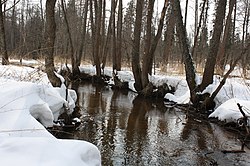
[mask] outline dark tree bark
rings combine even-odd
[[[93,3],[94,2],[90,1],[90,16],[92,32],[93,55],[94,63],[96,67],[96,73],[97,77],[101,77],[101,71],[99,55],[99,51],[100,45],[99,46],[100,34],[101,14],[101,9],[99,4],[98,3],[98,2],[100,3],[103,1],[99,0],[101,1],[94,0],[95,12],[95,20],[94,22],[93,13]]]
[[[112,20],[110,16],[109,20],[108,27],[107,35],[104,43],[103,49],[102,60],[102,65],[101,67],[103,71],[105,67],[106,66],[106,62],[109,48],[109,44],[108,43],[110,42],[111,38],[111,32]]]
[[[66,29],[68,36],[69,43],[70,55],[71,59],[72,69],[73,76],[75,76],[79,74],[80,72],[78,66],[76,64],[76,59],[74,53],[74,49],[73,45],[72,36],[69,25],[66,11],[65,6],[64,0],[61,0],[61,4],[63,13],[64,19],[66,25]]]
[[[115,16],[116,4],[116,0],[112,0],[111,9],[111,16],[112,24],[111,28],[112,40],[112,51],[113,67],[113,71],[116,70],[117,70],[117,55],[116,48],[117,50],[116,45],[116,35],[115,20]]]
[[[117,63],[116,70],[119,71],[121,70],[122,49],[122,26],[123,12],[122,14],[123,9],[123,5],[122,0],[119,0],[118,14],[117,27],[117,61],[116,59]]]
[[[46,17],[45,34],[46,42],[45,47],[46,51],[45,52],[45,65],[46,69],[45,70],[47,74],[49,79],[53,86],[60,86],[60,82],[59,78],[55,76],[54,71],[55,73],[54,62],[54,54],[53,56],[54,51],[55,35],[56,26],[55,21],[55,6],[56,0],[47,0],[46,3]]]
[[[185,13],[184,26],[186,29],[187,18],[188,4],[189,0],[186,0]]]
[[[151,76],[152,72],[153,60],[155,51],[159,40],[161,37],[163,27],[164,23],[164,20],[166,13],[168,2],[168,0],[165,0],[164,2],[164,6],[162,10],[160,19],[156,36],[151,41],[152,31],[151,33],[152,16],[153,12],[154,0],[150,1],[149,2],[148,7],[147,26],[147,33],[145,49],[143,57],[142,76],[142,87],[145,88],[146,88],[149,82],[148,75],[149,73]]]
[[[79,75],[80,72],[78,66],[76,64],[76,58],[74,54],[74,50],[75,52],[73,44],[72,35],[70,30],[68,18],[67,13],[65,8],[65,4],[64,0],[61,0],[62,10],[63,14],[66,27],[67,35],[68,35],[69,47],[70,59],[71,57],[72,72],[74,77],[78,75]]]
[[[142,67],[142,77],[141,75],[142,83],[142,87],[145,88],[149,82],[148,75],[150,71],[148,71],[149,66],[150,56],[151,56],[149,52],[150,52],[151,43],[152,39],[152,22],[153,14],[154,4],[155,0],[150,0],[148,1],[147,14],[146,31],[145,41],[144,52],[142,60],[143,60]],[[152,69],[152,68],[153,67],[149,68]]]
[[[169,0],[165,0],[164,3],[163,9],[162,10],[160,19],[157,32],[155,37],[153,39],[150,49],[149,54],[150,56],[149,60],[148,69],[147,69],[149,74],[151,75],[152,73],[153,59],[155,55],[154,54],[158,43],[161,37],[164,24],[164,21],[166,13]]]
[[[232,21],[232,14],[233,10],[236,0],[230,0],[229,3],[229,9],[224,30],[224,33],[222,42],[219,48],[218,54],[217,57],[217,63],[219,70],[220,74],[222,75],[224,71],[224,68],[226,60],[226,46],[229,42],[230,38],[230,33]]]
[[[16,28],[16,0],[14,0],[13,3],[12,13],[11,20],[11,30],[12,28],[11,32],[10,36],[11,36],[10,42],[11,48],[10,46],[11,50],[14,50],[16,46],[16,32],[15,34]]]
[[[191,100],[194,104],[196,101],[196,89],[197,85],[195,80],[196,74],[194,66],[191,55],[190,56],[188,42],[187,37],[186,30],[184,26],[181,12],[180,1],[178,0],[172,0],[174,8],[174,12],[176,17],[176,22],[178,38],[179,38],[182,48],[182,54],[184,58],[185,69],[186,73],[186,80],[188,84],[188,86],[190,90],[191,98]]]
[[[0,49],[2,56],[2,65],[7,65],[9,64],[9,60],[6,46],[6,37],[5,32],[4,19],[4,15],[3,6],[5,1],[3,0],[0,1],[1,2],[0,7]]]
[[[76,58],[76,66],[80,66],[83,52],[84,46],[85,48],[85,43],[86,29],[88,10],[88,0],[86,0],[84,6],[84,13],[83,20],[82,29],[81,42],[79,52],[77,57]]]
[[[199,23],[197,27],[195,28],[198,28],[194,31],[196,32],[194,39],[194,43],[192,51],[192,54],[190,55],[194,56],[195,55],[195,51],[197,43],[200,30],[201,26],[201,24],[203,17],[205,9],[205,7],[207,0],[205,0],[203,1],[202,10],[200,16]]]
[[[142,15],[144,0],[137,0],[136,5],[136,17],[134,31],[134,36],[132,48],[132,69],[135,80],[134,88],[135,86],[135,88],[138,92],[142,90],[141,70],[140,65],[140,41],[141,33],[142,19]]]
[[[170,10],[168,16],[169,18],[167,20],[167,24],[166,22],[167,28],[164,35],[164,50],[163,57],[165,65],[167,65],[169,61],[169,58],[171,54],[171,49],[173,45],[175,29],[176,20],[173,12],[173,5],[171,1],[170,4]]]
[[[216,16],[214,26],[213,34],[212,38],[210,42],[210,47],[206,63],[202,82],[200,86],[200,90],[203,91],[209,84],[213,83],[214,70],[215,68],[216,60],[218,52],[219,45],[220,43],[220,39],[223,28],[223,21],[225,17],[226,3],[228,1],[224,0],[219,0],[218,3],[216,11]]]
[[[100,54],[100,61],[104,60],[103,59],[104,51],[105,44],[106,34],[106,26],[105,28],[106,22],[106,0],[103,0],[102,16],[101,31],[101,39]],[[104,66],[106,65],[102,65],[101,68]]]

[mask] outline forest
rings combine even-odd
[[[182,73],[186,73],[186,77],[191,94],[191,100],[194,104],[204,100],[208,108],[212,106],[212,102],[218,91],[208,97],[196,95],[213,82],[213,77],[216,73],[224,77],[222,84],[237,64],[243,69],[242,75],[246,78],[249,65],[249,26],[249,4],[248,0],[240,1],[232,0],[228,1],[220,0],[215,2],[207,0],[191,2],[193,7],[191,12],[188,0],[184,2],[170,0],[160,1],[151,0],[139,1],[132,1],[113,0],[109,1],[75,0],[45,1],[34,2],[27,0],[3,0],[1,4],[1,11],[0,16],[2,65],[9,64],[9,58],[18,58],[21,62],[23,58],[45,59],[45,69],[53,85],[56,85],[56,78],[53,73],[55,69],[54,64],[55,59],[72,67],[71,76],[74,80],[80,75],[79,67],[82,61],[91,62],[96,68],[96,78],[102,79],[102,71],[107,66],[112,66],[114,71],[120,71],[122,67],[132,67],[133,74],[135,79],[135,88],[139,94],[149,98],[153,90],[148,77],[154,72],[157,67],[168,73],[167,69],[169,65],[177,66],[176,70]],[[203,80],[199,85],[195,80],[196,74],[203,75]],[[194,18],[186,17],[194,10]],[[225,73],[225,68],[228,64],[231,70]],[[158,6],[162,6],[161,10]]]

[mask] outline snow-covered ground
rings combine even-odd
[[[85,141],[67,140],[63,140],[57,139],[44,128],[53,126],[53,121],[57,119],[60,114],[64,111],[64,107],[67,107],[68,114],[72,112],[75,106],[75,102],[77,98],[76,92],[72,90],[69,90],[67,101],[65,100],[66,92],[66,88],[64,84],[59,88],[55,88],[51,86],[47,77],[46,74],[37,69],[26,67],[8,65],[10,66],[0,66],[0,148],[0,165],[16,166],[17,165],[38,165],[51,166],[58,165],[62,166],[75,165],[101,165],[101,160],[100,153],[96,146]]]

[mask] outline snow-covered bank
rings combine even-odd
[[[16,165],[25,166],[39,166],[37,165],[46,166],[91,166],[100,165],[100,156],[97,155],[98,149],[90,143],[84,141],[70,140],[63,140],[51,138],[33,137],[12,137],[4,138],[0,137],[0,164],[4,166],[18,166]]]
[[[215,117],[221,120],[231,121],[235,121],[242,116],[237,106],[237,100],[241,104],[242,102],[243,109],[245,106],[245,111],[248,116],[247,110],[250,110],[250,80],[246,80],[240,77],[241,73],[238,66],[232,74],[233,77],[227,79],[226,83],[217,95],[215,99],[216,105],[216,111],[208,117]],[[164,85],[162,84],[166,83],[176,88],[174,95],[169,93],[165,95],[165,98],[171,101],[181,104],[186,104],[190,102],[190,94],[188,86],[186,80],[184,76],[176,76],[162,75],[162,73],[158,73],[149,77],[150,81],[156,86]],[[134,80],[133,75],[131,71],[125,70],[121,71],[118,71],[118,76],[121,80],[129,82],[129,88],[135,92],[134,86],[133,88]],[[208,92],[208,93],[212,94],[218,86],[222,78],[218,76],[214,76],[214,83],[207,87],[203,92],[204,93]],[[82,66],[81,71],[91,75],[95,75],[95,67],[90,65],[86,66]],[[112,68],[105,68],[104,73],[107,75],[112,76]],[[200,82],[203,78],[197,75],[197,81]]]
[[[69,91],[67,101],[65,100],[66,92],[66,88],[63,84],[60,88],[55,88],[51,86],[45,73],[28,67],[6,66],[0,66],[0,150],[0,165],[43,165],[47,166],[58,165],[62,166],[75,165],[101,165],[101,159],[99,150],[94,145],[84,141],[68,140],[63,140],[57,139],[46,130],[45,126],[49,127],[53,125],[53,120],[57,120],[58,116],[64,111],[64,106],[68,107],[68,113],[72,113],[75,103],[77,97],[75,91],[71,90]]]

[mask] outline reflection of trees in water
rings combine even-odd
[[[195,120],[194,117],[187,117],[187,119],[180,138],[183,143],[188,142],[194,144],[194,149],[193,150],[198,152],[197,159],[197,164],[200,165],[206,165],[210,163],[210,162],[206,156],[204,155],[202,155],[202,153],[206,153],[206,151],[210,150],[212,150],[207,147],[211,147],[211,143],[213,143],[214,136],[213,130],[211,124],[207,121],[204,120],[204,121]]]
[[[136,97],[133,102],[133,107],[129,116],[127,129],[126,130],[126,140],[125,138],[126,144],[126,150],[125,150],[128,155],[126,157],[126,164],[133,163],[139,163],[141,159],[141,151],[142,153],[144,143],[145,143],[147,132],[148,127],[147,120],[145,117],[146,112],[150,109],[152,105],[150,102],[146,102],[141,99],[142,98]]]
[[[201,123],[193,119],[198,117],[190,117],[183,122],[184,117],[184,113],[175,108],[168,108],[160,101],[154,101],[142,98],[136,97],[132,105],[131,93],[118,91],[111,91],[101,87],[96,87],[88,84],[78,88],[79,100],[79,104],[83,107],[81,110],[84,116],[82,118],[83,124],[78,132],[74,136],[75,139],[83,139],[97,145],[101,152],[103,165],[175,165],[184,160],[190,160],[186,164],[203,165],[207,165],[211,160],[204,154],[221,146],[221,142],[228,139],[223,136],[223,132],[217,129],[215,125],[202,121]],[[73,136],[67,136],[72,138]]]

